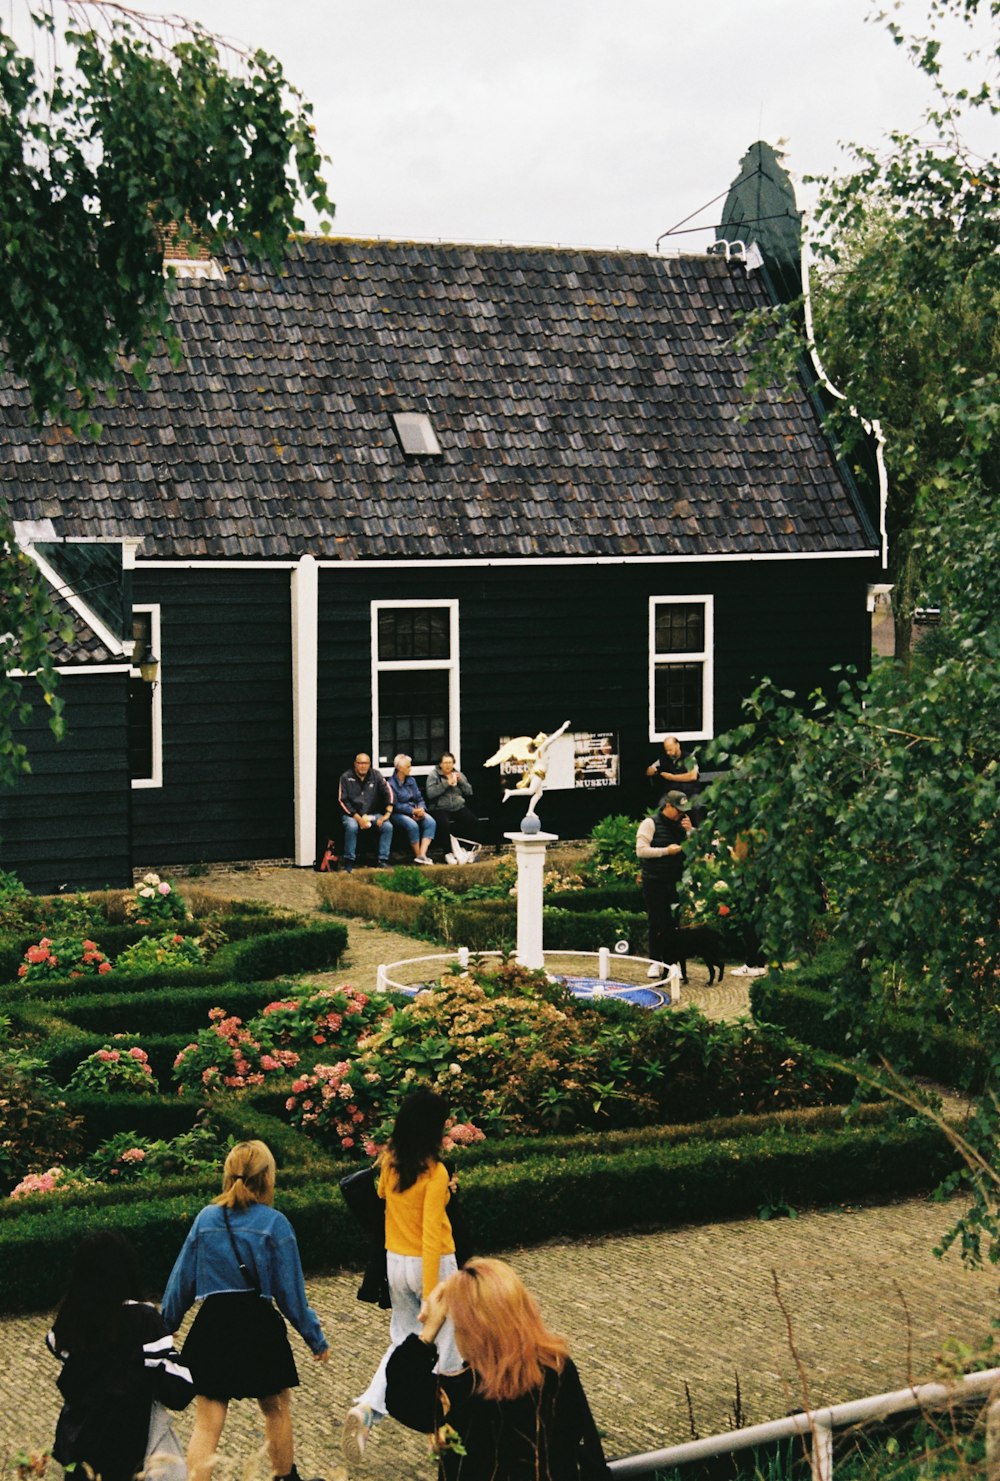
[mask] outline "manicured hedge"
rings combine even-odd
[[[841,1059],[887,1060],[896,1068],[975,1093],[982,1089],[991,1075],[990,1056],[980,1041],[966,1031],[943,1024],[930,1024],[916,1016],[888,1008],[873,1021],[863,1039],[859,1039],[854,1018],[831,992],[837,980],[837,957],[792,970],[772,969],[768,976],[752,981],[750,997],[752,1012],[757,1021],[774,1024],[796,1038]]]
[[[462,1200],[482,1253],[544,1239],[745,1216],[768,1204],[808,1205],[915,1193],[932,1187],[954,1166],[954,1155],[942,1135],[929,1123],[893,1125],[876,1122],[795,1130],[792,1123],[722,1140],[709,1136],[649,1138],[646,1144],[616,1145],[606,1138],[601,1150],[575,1148],[520,1157],[518,1161],[468,1166],[462,1174]],[[67,1262],[83,1233],[94,1227],[96,1207],[53,1200],[45,1207],[25,1207],[20,1217],[0,1219],[0,1310],[25,1312],[51,1306],[58,1298]],[[364,1243],[328,1173],[311,1181],[279,1180],[278,1204],[294,1223],[307,1273],[361,1267]],[[102,1223],[124,1231],[136,1245],[151,1288],[160,1289],[195,1212],[207,1200],[200,1191],[174,1196],[160,1195],[101,1206]]]
[[[150,993],[175,986],[181,979],[186,986],[195,987],[239,981],[246,983],[263,981],[281,974],[335,969],[347,946],[347,927],[340,922],[325,922],[305,927],[293,920],[288,927],[226,943],[217,953],[210,964],[178,972],[177,968],[129,976],[113,971],[102,976],[16,982],[0,987],[0,1005],[25,999],[103,996],[117,999],[134,993]]]
[[[152,993],[147,991],[130,993],[82,995],[63,1005],[63,1012],[73,1025],[84,1031],[107,1036],[122,1031],[137,1035],[187,1033],[189,1037],[208,1024],[208,1012],[218,1005],[244,1020],[260,1011],[275,998],[275,982],[224,982],[204,987],[175,986]]]

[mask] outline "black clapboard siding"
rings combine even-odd
[[[48,711],[33,685],[23,681],[33,709],[22,733],[28,744],[32,771],[0,795],[0,867],[15,871],[33,890],[52,893],[67,885],[75,890],[128,885],[131,881],[129,826],[130,793],[125,730],[127,683],[125,674],[62,674],[59,689],[65,705],[66,733],[61,743],[55,741],[48,724]]]
[[[849,663],[866,672],[871,646],[864,587],[871,574],[866,561],[779,561],[700,564],[375,571],[322,570],[320,609],[320,831],[330,831],[337,818],[335,780],[358,750],[371,748],[371,600],[458,598],[462,765],[476,789],[477,809],[491,818],[492,836],[519,823],[523,805],[512,801],[501,809],[497,773],[484,771],[480,762],[496,747],[498,736],[552,728],[570,717],[573,729],[618,731],[622,750],[622,785],[618,788],[549,793],[544,803],[546,826],[562,833],[581,834],[609,810],[640,810],[649,797],[643,770],[648,751],[648,605],[650,596],[713,595],[715,622],[715,734],[741,721],[741,701],[764,675],[804,696],[817,685],[831,686],[830,666]]]
[[[138,789],[133,793],[134,851],[137,862],[211,860],[289,856],[293,848],[293,793],[290,572],[286,569],[263,570],[203,568],[187,570],[142,570],[135,573],[135,602],[160,604],[163,720],[163,788]]]

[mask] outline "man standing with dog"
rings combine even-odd
[[[677,890],[684,868],[683,847],[692,830],[689,799],[680,791],[670,790],[665,795],[655,816],[646,818],[639,824],[636,837],[636,853],[641,865],[643,899],[648,921],[649,951],[652,961],[649,976],[660,976],[671,958]]]

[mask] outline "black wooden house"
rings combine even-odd
[[[746,404],[746,365],[732,345],[740,314],[767,299],[764,275],[721,255],[664,258],[637,253],[305,239],[293,244],[282,274],[257,266],[236,247],[216,275],[181,277],[174,292],[184,361],[160,365],[147,392],[125,381],[95,443],[31,427],[25,390],[8,380],[0,386],[0,443],[5,493],[26,546],[36,552],[78,627],[75,645],[60,657],[69,736],[55,746],[40,715],[32,738],[33,772],[0,801],[0,862],[39,888],[125,882],[134,866],[281,857],[309,866],[334,825],[336,778],[359,749],[387,768],[399,749],[414,755],[417,773],[447,748],[456,753],[495,834],[518,824],[520,804],[500,805],[499,777],[480,765],[502,738],[570,722],[579,736],[610,737],[619,767],[607,786],[587,778],[545,796],[545,826],[579,837],[606,811],[638,810],[648,799],[643,767],[659,736],[676,732],[687,750],[740,720],[740,701],[763,674],[803,694],[841,663],[866,668],[871,650],[867,590],[882,572],[876,523],[826,437],[810,394]],[[140,679],[135,659],[151,646],[160,662],[154,687]]]

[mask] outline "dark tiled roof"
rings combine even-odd
[[[310,240],[293,244],[283,276],[254,266],[236,249],[226,261],[226,282],[181,283],[174,292],[185,360],[176,371],[163,362],[146,394],[129,384],[99,418],[106,431],[96,446],[28,427],[26,395],[8,380],[0,384],[0,439],[16,518],[54,518],[59,536],[143,535],[142,558],[199,556],[360,558],[703,554],[859,550],[873,543],[847,492],[806,396],[767,400],[743,424],[745,366],[730,347],[738,314],[762,302],[760,277],[715,257],[663,259],[632,253]],[[440,459],[405,458],[390,419],[396,411],[428,412],[444,452]]]
[[[50,593],[60,621],[69,621],[72,628],[72,639],[66,644],[59,635],[49,639],[49,648],[56,666],[121,666],[128,661],[119,654],[113,654],[85,621],[59,591],[50,587]]]

